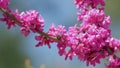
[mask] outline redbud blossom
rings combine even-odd
[[[115,56],[109,56],[108,62],[109,60],[110,64],[105,67],[107,68],[120,68],[120,58]]]
[[[33,10],[26,11],[26,12],[27,13],[23,12],[19,14],[18,11],[19,10],[13,11],[11,9],[10,13],[12,14],[11,19],[8,15],[4,14],[4,18],[1,18],[1,21],[5,21],[8,26],[8,28],[9,30],[11,26],[15,26],[15,24],[17,24],[22,28],[20,29],[22,34],[24,34],[24,36],[28,36],[30,32],[30,30],[35,33],[41,31],[43,31],[44,23],[44,21],[42,17],[37,11]],[[14,19],[16,20],[13,20]]]
[[[75,3],[77,8],[81,10],[86,9],[88,9],[92,7],[93,8],[98,8],[96,7],[100,5],[101,6],[105,6],[105,4],[104,0],[74,0],[74,4]]]
[[[10,0],[0,0],[0,8],[8,9],[9,1]]]
[[[43,31],[44,23],[44,21],[41,15],[39,15],[39,13],[34,10],[31,10],[27,11],[25,12],[27,13],[23,12],[20,14],[20,18],[21,24],[20,23],[21,27],[21,32],[26,36],[29,34],[30,30],[35,33],[41,31]]]

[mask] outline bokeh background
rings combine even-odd
[[[36,34],[31,33],[28,37],[25,38],[22,34],[21,34],[18,26],[9,30],[8,30],[6,25],[2,22],[0,22],[0,68],[25,68],[25,60],[28,59],[29,59],[31,64],[33,68],[40,68],[41,65],[45,65],[45,68],[104,68],[104,60],[101,60],[102,63],[101,64],[97,64],[96,67],[90,66],[86,67],[86,66],[85,62],[80,61],[76,58],[78,57],[74,57],[72,61],[68,60],[66,61],[64,60],[64,56],[60,56],[58,55],[58,51],[55,43],[51,45],[53,47],[50,49],[46,46],[36,48],[35,46],[37,43],[37,41],[33,39]],[[73,25],[78,22],[76,21],[77,15],[76,16],[77,11],[75,5],[73,4],[73,0],[35,0],[11,0],[10,2],[10,6],[12,9],[16,9],[17,8],[20,12],[23,11],[34,9],[41,13],[41,14],[44,18],[45,22],[45,31],[47,31],[50,26],[51,23],[55,23],[56,25],[61,24],[66,26],[66,28]],[[120,38],[120,30],[119,32],[120,26],[120,4],[119,6],[120,0],[106,0],[106,4],[107,3],[105,8],[106,10],[106,14],[111,16],[111,21],[112,23],[110,27],[112,30],[112,36],[117,37],[115,38]],[[0,18],[2,14],[0,11]]]

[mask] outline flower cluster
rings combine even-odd
[[[25,12],[23,12],[21,14],[17,14],[17,15],[20,15],[18,16],[20,19],[17,19],[21,21],[20,26],[21,26],[21,32],[22,32],[22,34],[24,34],[25,36],[28,36],[28,34],[30,33],[30,29],[32,32],[36,33],[36,32],[42,32],[43,31],[43,27],[44,27],[44,21],[41,15],[39,15],[39,13],[34,10],[30,10],[25,13]],[[20,16],[20,17],[19,17]]]
[[[60,56],[64,55],[66,56],[65,59],[69,58],[68,57],[72,60],[73,55],[74,56],[78,56],[79,59],[83,61],[86,61],[88,66],[90,64],[95,66],[96,63],[100,63],[100,59],[115,53],[118,49],[116,49],[120,46],[118,44],[120,43],[119,40],[112,38],[111,37],[111,30],[109,28],[110,22],[110,18],[109,16],[105,16],[104,12],[105,11],[96,9],[92,9],[88,11],[82,16],[80,18],[82,17],[83,22],[80,26],[79,28],[77,25],[69,27],[68,32],[65,28],[65,26],[60,25],[57,27],[56,27],[53,25],[52,24],[48,32],[48,35],[58,39],[60,40],[57,45],[57,46],[59,50],[59,52],[58,50]],[[43,44],[49,44],[49,48],[50,47],[50,43],[55,42],[57,41],[51,40],[45,37],[43,40],[43,37],[40,36],[38,37],[42,39],[39,39],[39,41]],[[40,44],[39,44],[40,46],[42,45]],[[67,49],[68,48],[70,49]]]
[[[82,10],[85,9],[93,8],[97,8],[98,5],[103,6],[105,6],[105,4],[104,0],[74,0],[75,5],[76,3],[77,8]]]
[[[107,66],[107,68],[120,68],[120,58],[115,56],[109,56],[110,65]]]
[[[105,4],[103,0],[75,0],[75,3],[79,11],[80,9],[81,11],[82,12],[78,13],[78,19],[76,20],[81,21],[82,21],[82,22],[81,26],[80,31],[83,32],[83,33],[89,35],[86,38],[85,40],[86,40],[85,42],[84,44],[88,46],[84,48],[88,48],[88,50],[89,50],[87,54],[84,55],[89,58],[83,59],[86,61],[87,59],[87,64],[89,64],[89,63],[95,66],[95,63],[100,63],[100,59],[103,58],[107,57],[109,62],[111,63],[105,67],[110,68],[119,68],[119,64],[120,62],[119,60],[120,58],[115,55],[116,54],[119,49],[120,51],[120,40],[119,40],[115,38],[111,37],[111,30],[109,28],[111,22],[110,21],[110,16],[106,16],[104,12],[104,6]],[[100,5],[103,7],[96,7]],[[111,58],[112,56],[112,62],[111,60],[110,56]],[[86,39],[88,39],[87,41]],[[82,58],[84,58],[83,56]]]
[[[8,9],[9,1],[10,0],[0,0],[0,8]]]
[[[13,26],[17,25],[21,27],[21,33],[25,35],[23,36],[28,36],[30,32],[31,31],[35,33],[39,33],[39,35],[34,37],[36,41],[37,39],[38,43],[36,46],[37,47],[45,45],[48,45],[49,48],[51,48],[50,44],[54,42],[57,43],[58,51],[59,55],[62,56],[64,55],[65,57],[65,61],[67,58],[71,58],[69,59],[72,60],[73,56],[77,56],[80,61],[86,61],[87,66],[90,65],[96,66],[96,63],[100,63],[100,60],[104,58],[108,58],[106,59],[110,62],[109,65],[106,65],[106,68],[119,68],[120,66],[120,59],[116,54],[120,48],[120,40],[117,39],[112,37],[111,35],[111,31],[109,27],[111,23],[110,18],[110,16],[106,16],[106,15],[104,12],[104,8],[105,4],[104,0],[74,0],[75,5],[76,5],[78,10],[80,10],[79,14],[78,12],[78,16],[77,20],[82,22],[83,23],[79,25],[75,24],[74,26],[69,27],[68,31],[67,29],[66,31],[65,26],[59,25],[56,27],[53,23],[50,27],[48,31],[49,32],[43,32],[44,22],[43,18],[42,17],[37,11],[33,10],[26,11],[19,14],[17,10],[12,10],[9,8],[8,7],[9,1],[7,0],[0,0],[0,9],[3,13],[4,18],[0,18],[0,21],[5,21],[8,26],[8,29],[10,29],[12,25]],[[10,10],[7,10],[8,9]]]
[[[90,64],[95,66],[96,63],[100,63],[100,59],[110,55],[108,48],[109,49],[113,51],[112,53],[115,52],[114,48],[108,45],[110,44],[109,41],[110,41],[109,38],[111,38],[111,33],[109,32],[111,32],[109,28],[110,23],[109,19],[110,19],[109,15],[107,18],[105,15],[103,11],[104,10],[92,9],[91,10],[86,12],[87,13],[82,16],[83,22],[80,26],[79,28],[78,25],[73,26],[69,27],[68,31],[64,29],[66,28],[65,27],[60,25],[57,27],[56,28],[53,24],[50,28],[48,32],[48,36],[49,35],[56,38],[60,40],[57,45],[57,48],[58,46],[60,56],[64,55],[66,56],[65,59],[69,58],[68,57],[72,60],[73,55],[74,56],[78,56],[78,58],[82,61],[86,61],[88,66]],[[57,42],[53,40],[52,41],[48,40],[47,40],[47,42]],[[70,49],[67,49],[68,48]]]
[[[18,11],[18,10],[13,11],[13,10],[8,11],[8,12],[12,14],[8,14],[6,10],[5,12],[3,9],[2,10],[4,11],[3,17],[4,15],[4,18],[0,18],[1,21],[5,21],[8,26],[8,30],[9,28],[10,30],[11,26],[15,26],[16,23],[18,25],[22,28],[20,29],[22,34],[24,34],[24,36],[28,36],[30,32],[30,30],[35,33],[40,32],[44,31],[43,30],[44,25],[44,21],[42,17],[37,11],[33,10],[26,11],[26,12],[27,13],[23,12],[19,14]]]

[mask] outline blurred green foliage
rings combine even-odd
[[[25,68],[25,63],[24,65],[25,57],[24,53],[21,53],[24,51],[20,51],[23,49],[22,43],[21,45],[22,37],[20,36],[22,36],[19,31],[16,30],[20,30],[16,28],[16,27],[12,29],[8,30],[6,25],[4,24],[6,23],[0,22],[0,68]],[[27,8],[22,6],[26,6],[23,4],[21,6],[22,1],[21,3],[16,1],[17,0],[10,0],[10,8],[14,9],[21,8],[19,7],[24,8],[21,10],[25,10]],[[0,17],[2,17],[1,14],[2,14],[0,11]]]
[[[7,32],[0,30],[0,68],[25,68],[23,67],[24,65],[24,56],[21,52],[20,54],[20,48],[19,50],[20,45],[17,44],[20,44],[20,39],[21,41],[20,36],[18,36],[17,32],[16,35],[8,33],[10,31],[5,31]]]
[[[120,0],[105,0],[106,2],[105,10],[108,16],[109,15],[110,15],[112,20],[119,20],[120,16]]]

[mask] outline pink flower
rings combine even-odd
[[[50,43],[52,43],[52,41],[48,38],[41,35],[39,36],[35,36],[35,38],[38,42],[39,41],[37,45],[35,46],[37,47],[45,45],[48,45],[49,48],[51,48]]]
[[[110,61],[109,65],[106,66],[106,68],[120,68],[120,58],[115,56],[111,56],[107,59]]]
[[[10,0],[0,0],[0,8],[8,9],[9,1]]]
[[[19,14],[18,11],[13,11],[12,13],[17,20],[21,22],[17,23],[19,22],[16,23],[20,26],[21,26],[21,33],[25,35],[26,36],[28,36],[30,32],[30,30],[35,33],[41,31],[39,32],[43,31],[44,23],[44,21],[42,17],[37,11],[33,10],[31,10],[27,11],[25,12],[27,13],[23,12]]]
[[[59,27],[54,27],[56,26],[52,24],[48,32],[47,33],[48,35],[57,39],[61,41],[64,41],[65,38],[64,37],[66,36],[64,35],[66,32],[65,27],[61,25],[57,26]],[[35,37],[35,39],[40,42],[36,45],[38,46],[42,46],[47,44],[50,49],[50,43],[56,42],[56,41],[48,38],[42,35],[38,36]],[[63,42],[58,42],[58,47],[59,49],[59,45],[63,45]],[[62,48],[61,46],[60,49]],[[64,39],[63,39],[63,38],[64,38]]]
[[[43,30],[44,25],[44,21],[42,17],[37,11],[33,10],[26,11],[26,12],[27,13],[23,12],[20,14],[19,15],[18,10],[13,11],[14,10],[9,11],[10,14],[11,12],[11,19],[8,15],[4,14],[4,18],[2,18],[0,19],[1,21],[5,21],[8,26],[8,28],[9,30],[11,26],[15,26],[15,24],[19,24],[17,25],[21,26],[21,30],[20,28],[22,34],[25,34],[23,35],[28,36],[30,32],[30,30],[35,33],[38,32],[42,32]]]
[[[65,26],[59,25],[57,26],[59,27],[55,27],[55,25],[53,23],[49,29],[48,33],[50,36],[59,37],[60,35],[60,37],[66,33],[66,31]]]
[[[109,39],[109,46],[113,48],[114,48],[115,53],[116,52],[119,50],[120,50],[120,40],[112,37],[112,38]]]
[[[78,21],[84,20],[82,21],[84,22],[80,25],[83,26],[87,24],[94,24],[99,27],[102,26],[100,27],[108,28],[108,27],[110,24],[110,16],[106,17],[104,11],[105,10],[94,9],[92,9],[88,11],[82,11],[82,13],[79,13],[78,16]]]
[[[91,8],[89,7],[96,8],[97,8],[98,5],[105,6],[105,4],[104,0],[74,0],[75,5],[76,3],[77,8],[81,10]]]
[[[10,29],[12,25],[13,26],[15,27],[15,21],[14,20],[10,20],[12,19],[10,18],[5,14],[3,14],[4,18],[0,18],[0,21],[5,22],[7,23],[5,24],[9,27],[7,28]]]
[[[22,34],[24,34],[25,38],[26,37],[29,35],[30,31],[29,29],[25,29],[28,27],[23,27],[20,29]]]
[[[25,13],[23,11],[20,15],[20,19],[22,27],[26,28],[26,30],[32,30],[33,32],[42,31],[43,31],[44,23],[44,21],[41,15],[39,17],[39,13],[34,10],[30,10]]]

